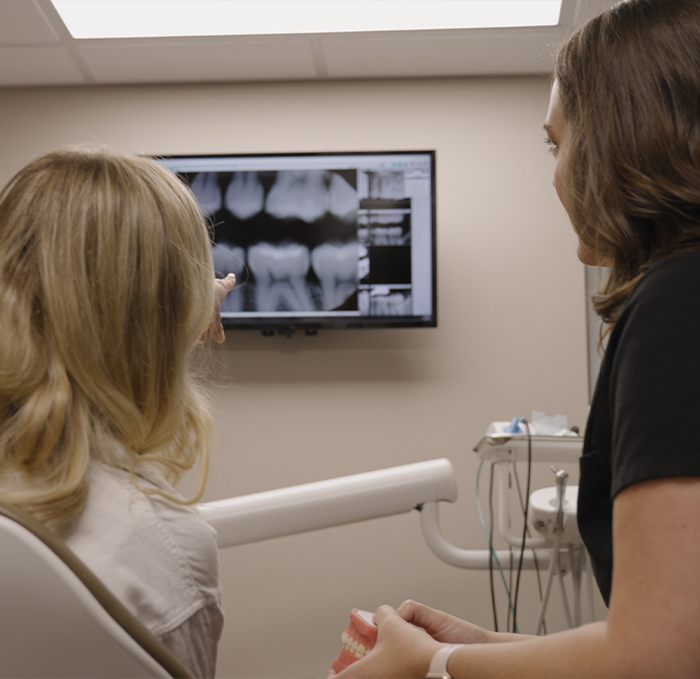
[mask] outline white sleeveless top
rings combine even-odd
[[[91,465],[88,501],[80,515],[55,531],[69,547],[97,576],[138,620],[167,645],[197,677],[213,677],[215,672],[216,648],[224,624],[218,566],[218,549],[214,529],[192,508],[175,504],[157,495],[146,495],[135,487],[128,472],[93,461]],[[137,482],[146,488],[155,486],[139,475]],[[168,492],[177,493],[169,487]]]

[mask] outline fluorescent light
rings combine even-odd
[[[562,0],[51,0],[71,34],[75,39],[164,37],[172,36],[258,35],[481,28],[494,28],[532,26],[552,26],[558,23]]]

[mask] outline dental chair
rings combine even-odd
[[[193,678],[191,672],[114,597],[88,568],[50,531],[27,515],[0,503],[0,678],[125,678]]]
[[[91,571],[47,528],[22,512],[0,503],[0,679],[46,678],[97,679],[124,678],[194,678],[178,659],[115,599]],[[201,504],[197,510],[217,531],[218,547],[222,548],[408,512],[420,507],[433,506],[433,533],[439,533],[436,504],[440,501],[454,501],[458,495],[454,469],[448,459],[438,459]]]

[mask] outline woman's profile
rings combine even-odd
[[[410,600],[395,611],[387,606],[377,610],[378,642],[372,653],[343,671],[339,677],[663,677],[700,676],[700,428],[700,192],[700,4],[695,0],[626,0],[588,22],[559,51],[545,128],[555,161],[554,184],[579,239],[578,256],[583,263],[608,267],[610,277],[593,303],[608,328],[608,343],[590,410],[580,467],[578,522],[602,596],[609,605],[608,619],[543,637],[494,633]]]

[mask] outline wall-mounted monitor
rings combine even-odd
[[[436,327],[436,250],[435,153],[431,151],[260,155],[215,155],[161,157],[156,160],[176,173],[190,186],[212,228],[214,266],[218,277],[236,273],[238,284],[221,305],[224,327],[258,329],[270,334],[303,330],[311,334],[322,328]]]

